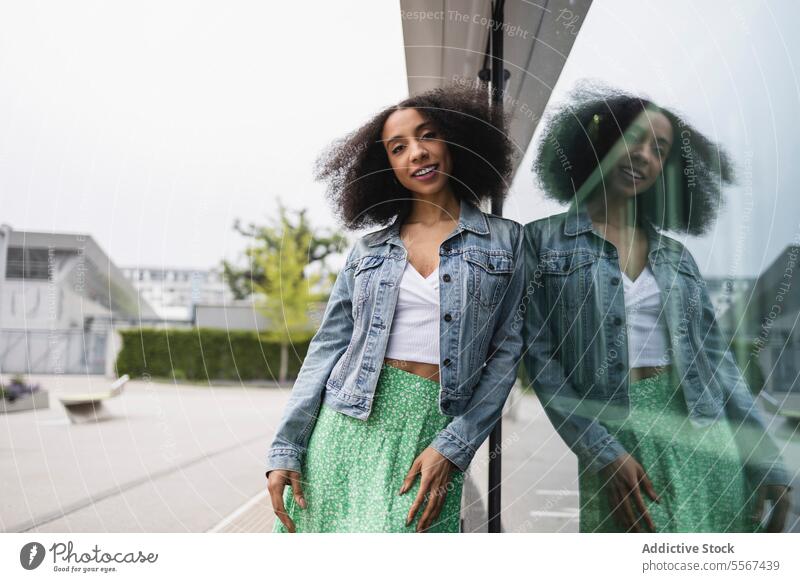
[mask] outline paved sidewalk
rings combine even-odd
[[[94,424],[71,425],[57,399],[58,393],[83,392],[107,388],[109,380],[98,376],[32,376],[51,392],[50,409],[0,415],[0,531],[91,532],[269,532],[273,523],[263,472],[265,453],[290,391],[287,387],[173,385],[173,383],[130,381],[122,395],[106,404],[114,419]],[[552,428],[536,398],[515,389],[507,409],[503,429],[503,526],[507,532],[577,532],[577,462]],[[466,531],[485,531],[488,443],[476,454],[465,489],[463,518]],[[800,468],[800,434],[788,423],[776,431],[790,468]],[[800,530],[800,491],[794,486],[795,512],[789,521],[794,531]]]
[[[263,468],[266,450],[288,394],[289,389],[227,386],[215,387],[136,381],[129,382],[121,396],[106,403],[114,418],[94,424],[70,425],[57,394],[83,392],[107,388],[108,380],[99,376],[31,376],[51,392],[49,409],[0,415],[0,485],[0,530],[9,532],[30,531],[65,532],[205,532],[248,500],[265,485]]]

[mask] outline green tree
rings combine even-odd
[[[281,348],[280,367],[278,377],[282,383],[287,378],[290,346],[297,342],[308,342],[316,330],[310,315],[309,306],[324,300],[334,275],[326,272],[309,272],[311,262],[309,249],[314,245],[314,237],[304,218],[304,211],[299,212],[300,223],[293,223],[286,208],[279,202],[279,214],[273,224],[261,228],[263,239],[278,243],[249,249],[248,253],[253,263],[264,275],[263,282],[253,281],[252,287],[259,295],[257,302],[258,309],[267,319],[267,329],[261,334],[262,338],[279,344]]]
[[[267,250],[278,252],[283,244],[285,235],[295,237],[298,248],[304,249],[309,264],[319,264],[323,266],[328,255],[341,253],[346,246],[347,240],[341,233],[330,229],[313,229],[306,216],[306,210],[288,211],[279,200],[279,221],[285,221],[288,227],[286,234],[274,228],[274,224],[265,226],[251,223],[244,227],[238,218],[234,223],[233,229],[252,241],[245,252],[246,264],[242,266],[223,260],[222,265],[224,278],[236,299],[246,298],[269,284],[261,262],[254,260],[256,256]]]

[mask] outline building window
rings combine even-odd
[[[7,256],[6,277],[8,279],[45,280],[49,280],[48,263],[48,248],[43,248],[9,247]]]

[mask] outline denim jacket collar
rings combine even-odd
[[[593,231],[593,223],[586,210],[584,205],[577,205],[573,203],[568,210],[564,225],[564,235],[573,236]],[[657,230],[650,220],[645,218],[642,223],[643,228],[648,238],[649,246],[648,258],[652,261],[658,253],[665,249],[669,248],[668,241],[671,240]]]
[[[455,230],[451,235],[459,233],[465,230],[481,235],[489,234],[488,220],[484,213],[478,208],[462,199],[461,198],[458,224]],[[386,243],[388,241],[401,247],[399,232],[401,224],[397,216],[395,216],[391,224],[378,231],[369,234],[365,236],[368,246],[372,247]]]
[[[564,226],[564,234],[571,236],[575,236],[592,230],[593,224],[584,206],[573,203],[568,209]]]

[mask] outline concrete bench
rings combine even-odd
[[[109,390],[101,391],[90,393],[64,395],[59,397],[59,400],[64,407],[71,422],[76,423],[88,422],[107,419],[111,417],[103,406],[103,401],[119,396],[122,392],[125,385],[130,379],[127,374],[119,378],[111,385]]]

